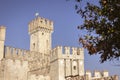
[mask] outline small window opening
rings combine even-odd
[[[80,55],[79,51],[78,53],[77,51],[77,55]]]
[[[75,69],[73,70],[76,70],[76,66],[72,67]]]
[[[44,33],[41,34],[44,35]]]
[[[33,43],[33,48],[35,48],[35,43]]]
[[[45,24],[47,24],[47,20],[45,20]]]

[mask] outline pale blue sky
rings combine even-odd
[[[86,33],[78,30],[77,29],[77,25],[82,24],[83,22],[81,18],[78,14],[76,14],[74,7],[74,1],[70,1],[66,2],[66,0],[0,0],[0,25],[4,25],[7,27],[6,40],[5,45],[25,49],[29,49],[29,41],[28,28],[28,24],[31,20],[35,18],[35,13],[38,12],[39,12],[40,16],[47,18],[53,21],[54,21],[54,32],[52,36],[52,46],[54,47],[58,45],[65,46],[74,46],[81,47],[78,43],[78,41],[79,35],[84,34]],[[113,61],[109,62],[106,62],[102,64],[100,64],[98,55],[91,56],[87,54],[87,51],[85,51],[85,69],[88,70],[96,70],[94,69],[101,70],[107,70],[109,71],[111,75],[116,74],[120,75],[120,66],[114,66],[114,62]],[[94,2],[98,1],[96,0],[90,0],[88,1]],[[84,7],[84,3],[80,5]],[[88,0],[84,0],[86,1]]]

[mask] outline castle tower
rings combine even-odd
[[[6,28],[4,26],[0,26],[0,61],[4,56],[4,46],[5,38]]]
[[[30,51],[36,51],[42,53],[46,53],[44,54],[50,53],[47,51],[51,50],[51,34],[53,31],[53,22],[47,19],[40,17],[37,15],[36,18],[29,23],[29,27],[30,41]]]
[[[54,48],[51,53],[50,62],[50,72],[51,80],[66,80],[73,77],[74,75],[74,77],[77,76],[83,76],[84,74],[84,49],[82,48],[78,48],[74,47],[70,48],[71,47],[66,47],[62,48],[62,46],[57,46],[59,47]]]

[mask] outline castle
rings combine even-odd
[[[99,71],[95,71],[94,73],[94,77],[92,77],[92,73],[90,71],[86,71],[85,73],[84,66],[84,50],[83,48],[71,47],[73,48],[67,47],[58,46],[53,49],[51,47],[52,36],[53,30],[53,22],[50,20],[37,16],[36,17],[36,18],[29,23],[29,27],[30,43],[30,50],[25,50],[4,45],[5,39],[6,29],[4,26],[0,26],[0,80],[118,80],[118,77],[116,76],[109,76],[109,74],[107,71],[103,71],[101,74]]]

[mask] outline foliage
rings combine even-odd
[[[82,16],[83,19],[84,17],[84,24],[79,26],[78,25],[78,29],[82,30],[86,30],[87,31],[87,35],[84,35],[84,37],[80,37],[79,41],[83,44],[83,47],[87,48],[89,52],[90,55],[95,54],[100,54],[101,56],[101,60],[99,60],[103,63],[104,61],[116,59],[119,60],[120,54],[120,0],[95,0],[100,2],[96,5],[89,2],[87,2],[85,8],[81,7],[81,1],[85,1],[83,0],[76,0],[77,4],[76,3],[75,8],[78,14]],[[94,33],[96,34],[91,34]]]

